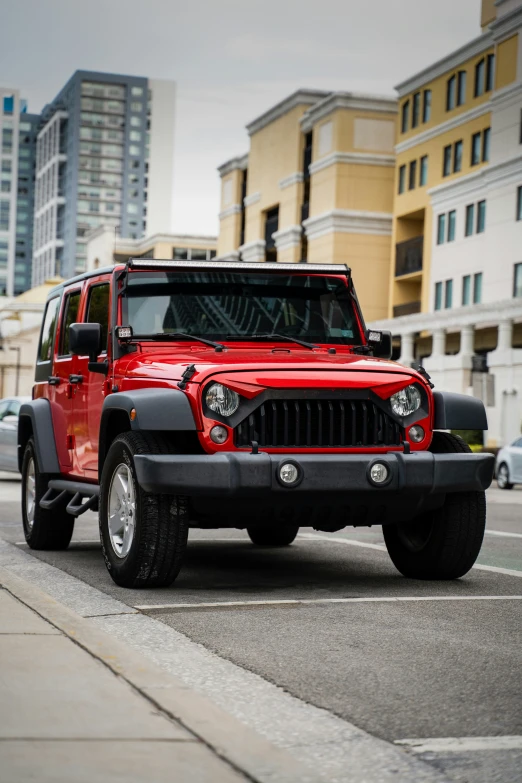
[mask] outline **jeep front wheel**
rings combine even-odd
[[[486,521],[486,508],[485,491],[469,491],[458,493],[448,493],[442,507],[423,514],[411,521],[403,523],[383,525],[384,538],[388,552],[396,568],[406,577],[428,580],[449,580],[464,576],[473,566],[481,549]],[[455,453],[472,451],[461,438],[448,433],[435,432],[430,450],[434,453]]]
[[[180,571],[188,537],[188,514],[186,497],[154,494],[146,492],[138,485],[134,461],[136,454],[160,454],[173,453],[167,441],[159,435],[129,432],[118,436],[111,445],[103,468],[100,489],[100,534],[105,562],[112,579],[120,586],[134,588],[169,586],[174,581]]]

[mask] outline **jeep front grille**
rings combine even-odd
[[[345,448],[398,446],[401,442],[401,431],[399,425],[388,415],[370,400],[315,400],[268,400],[263,403],[235,428],[235,446],[240,447],[249,447],[252,441],[257,441],[260,447],[283,448]]]

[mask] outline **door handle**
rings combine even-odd
[[[52,386],[57,386],[61,383],[61,378],[56,376],[49,376],[48,379],[48,384]]]
[[[83,382],[83,376],[78,374],[71,374],[69,377],[69,382],[72,384],[79,384]]]

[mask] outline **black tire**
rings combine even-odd
[[[181,568],[187,542],[189,525],[187,497],[146,493],[137,483],[134,456],[140,454],[159,454],[174,453],[168,441],[158,434],[129,432],[117,437],[111,445],[103,467],[100,488],[100,535],[105,563],[112,578],[119,586],[133,588],[162,587],[170,585],[176,578]],[[108,512],[111,483],[118,469],[126,464],[132,478],[135,501],[134,533],[128,553],[118,555],[109,530]]]
[[[508,490],[512,490],[514,486],[509,480],[509,469],[506,463],[501,463],[498,469],[497,474],[497,485],[499,489]]]
[[[291,525],[277,527],[265,526],[257,526],[247,527],[247,532],[252,542],[257,545],[277,547],[290,545],[295,539],[299,530],[299,526]]]
[[[462,577],[472,568],[479,554],[483,539],[486,520],[486,509],[485,492],[474,492],[448,493],[444,505],[440,508],[426,513],[410,522],[382,526],[387,550],[396,568],[406,577],[427,580],[448,580]],[[430,450],[434,453],[454,453],[471,452],[470,448],[460,437],[441,432],[435,432]]]
[[[34,441],[31,437],[27,443],[24,454],[22,468],[22,517],[25,539],[30,548],[36,550],[62,550],[68,547],[73,533],[74,525],[74,518],[65,511],[65,507],[60,507],[50,510],[41,508],[39,504],[48,487],[48,482],[53,476],[41,473],[38,468]],[[34,475],[34,497],[31,504],[28,491],[29,485]]]

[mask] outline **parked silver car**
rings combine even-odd
[[[496,469],[495,471],[497,479],[498,487],[502,489],[512,489],[515,484],[522,484],[522,437],[519,437],[509,445],[502,448],[498,453],[496,460]]]
[[[0,470],[18,472],[17,449],[18,417],[19,411],[22,403],[30,400],[30,397],[12,397],[0,400]]]

